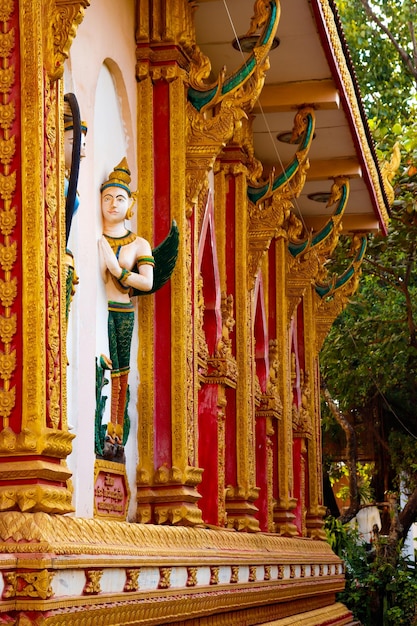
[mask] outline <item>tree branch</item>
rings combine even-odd
[[[390,40],[394,47],[397,51],[406,68],[412,76],[417,83],[417,68],[413,64],[412,60],[406,51],[402,48],[394,37],[389,29],[388,29],[374,12],[369,4],[368,0],[360,0],[367,14],[371,19],[387,36]]]
[[[360,506],[360,498],[357,479],[357,452],[356,435],[353,427],[350,423],[347,418],[339,408],[325,386],[322,390],[323,396],[332,414],[345,433],[346,439],[346,455],[349,474],[349,481],[350,503],[348,510],[339,518],[342,523],[346,523],[352,519],[358,513]]]

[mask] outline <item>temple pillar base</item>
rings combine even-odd
[[[259,522],[255,516],[258,511],[257,507],[249,501],[245,500],[226,500],[226,517],[227,521],[226,526],[228,528],[232,528],[238,531],[253,532],[259,532],[260,530]]]
[[[283,505],[278,507],[274,511],[274,520],[275,530],[280,536],[291,537],[298,536],[299,532],[294,522],[295,518],[295,514],[291,511],[296,507],[297,501],[296,499],[291,499]]]
[[[162,486],[138,486],[138,491],[137,500],[138,504],[137,515],[137,521],[144,523],[153,523],[159,525],[165,524],[190,526],[199,525],[203,523],[201,510],[198,508],[197,503],[201,496],[194,487],[183,485],[166,485]]]
[[[318,506],[317,510],[309,512],[306,517],[306,522],[307,536],[312,539],[321,540],[326,540],[326,534],[324,530],[324,523],[323,518],[326,512],[326,508],[323,506]]]

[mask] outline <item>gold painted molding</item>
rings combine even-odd
[[[335,623],[339,626],[347,625],[352,623],[352,614],[342,603],[336,603],[325,607],[301,614],[281,619],[262,623],[262,626],[322,626],[323,623]]]

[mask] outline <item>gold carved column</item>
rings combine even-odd
[[[226,220],[226,233],[228,238],[233,238],[234,260],[234,284],[227,287],[234,294],[236,326],[234,330],[237,368],[237,378],[235,416],[235,451],[226,450],[226,454],[236,455],[236,484],[226,484],[226,501],[227,525],[236,529],[254,531],[259,530],[259,523],[256,518],[257,508],[255,504],[259,494],[259,490],[256,485],[255,454],[255,371],[253,326],[254,322],[253,289],[249,287],[250,282],[248,278],[249,267],[248,256],[249,247],[248,222],[247,168],[235,158],[240,151],[234,148],[229,157],[232,162],[228,166],[229,193],[232,199],[227,200],[229,216]]]
[[[192,211],[186,211],[187,94],[186,90],[189,61],[187,50],[193,40],[192,6],[185,0],[175,0],[169,3],[156,3],[149,0],[139,0],[137,7],[138,153],[140,196],[141,233],[157,245],[167,233],[172,220],[176,221],[180,235],[180,248],[176,267],[169,283],[151,298],[145,298],[140,310],[140,343],[147,348],[140,350],[138,367],[141,374],[138,444],[139,448],[138,485],[138,522],[189,524],[201,523],[201,513],[196,504],[200,496],[195,488],[201,482],[201,471],[198,467],[196,443],[196,396],[197,384],[193,357],[194,349],[191,304],[196,297],[194,275],[195,226]]]
[[[75,2],[29,0],[3,0],[0,4],[1,39],[0,136],[0,448],[0,510],[43,511],[50,513],[67,513],[72,510],[70,476],[65,460],[71,450],[72,435],[68,432],[65,409],[66,383],[64,250],[65,246],[65,227],[63,193],[63,149],[62,114],[63,96],[60,82],[65,58],[89,1]]]
[[[293,536],[298,534],[294,521],[295,517],[293,511],[297,503],[293,495],[293,466],[292,443],[292,400],[291,377],[290,328],[288,317],[289,299],[287,290],[289,255],[287,245],[287,239],[282,233],[275,241],[276,308],[277,314],[277,324],[276,333],[280,366],[280,375],[278,379],[279,393],[282,404],[282,417],[278,425],[278,494],[277,503],[274,513],[274,520],[276,532],[285,536]]]

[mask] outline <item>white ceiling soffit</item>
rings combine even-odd
[[[294,204],[308,227],[318,229],[335,208],[307,197],[329,192],[335,175],[346,175],[350,176],[350,195],[343,222],[344,230],[371,231],[385,230],[384,221],[387,217],[387,202],[374,149],[364,117],[361,101],[345,55],[343,34],[337,32],[336,25],[340,26],[331,9],[331,0],[281,0],[281,15],[277,32],[279,44],[269,55],[270,67],[266,74],[265,85],[254,111],[256,117],[253,124],[255,155],[267,168],[273,166],[279,171],[293,158],[296,146],[278,141],[276,136],[291,130],[297,109],[303,105],[313,105],[316,111],[315,137],[309,153],[310,165],[304,190]],[[198,0],[195,15],[197,42],[205,55],[210,59],[214,77],[226,66],[227,75],[237,69],[245,60],[245,55],[231,45],[233,41],[247,32],[254,9],[254,0]]]

